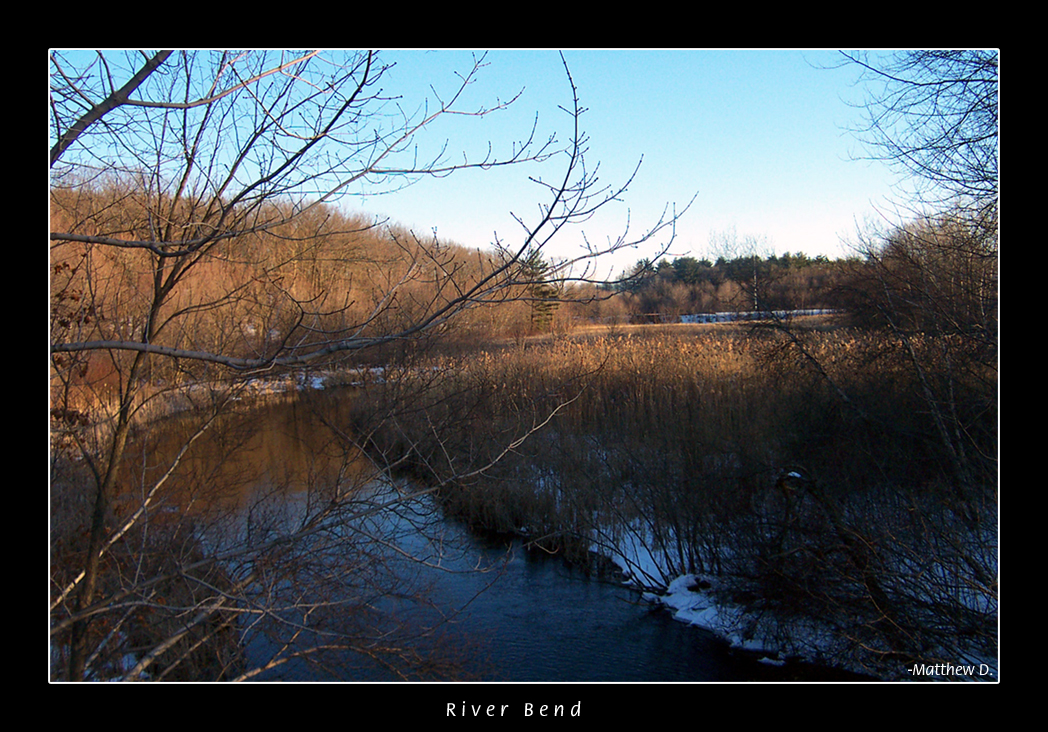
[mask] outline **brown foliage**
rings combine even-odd
[[[530,437],[493,469],[442,491],[447,507],[484,529],[518,533],[542,548],[584,561],[592,543],[613,547],[641,524],[648,547],[661,556],[666,577],[637,578],[658,587],[677,573],[721,574],[725,591],[777,619],[784,644],[804,645],[791,629],[820,624],[841,639],[836,661],[879,674],[898,674],[900,659],[919,659],[922,648],[993,648],[996,605],[994,416],[982,410],[989,381],[954,381],[958,412],[982,455],[974,482],[959,486],[954,455],[943,445],[923,399],[922,380],[912,367],[913,352],[926,365],[925,377],[944,378],[951,361],[939,358],[943,336],[926,336],[905,350],[873,332],[819,325],[795,328],[790,340],[774,329],[731,326],[640,326],[477,351],[472,356],[441,362],[440,399],[418,407],[430,420],[446,419],[455,438],[433,442],[423,430],[407,431],[430,478],[439,479],[456,459],[492,453],[513,436],[526,434],[537,416],[570,399],[545,432]]]

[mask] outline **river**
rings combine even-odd
[[[647,602],[614,573],[586,572],[540,550],[526,550],[518,539],[479,536],[438,512],[428,495],[400,505],[396,513],[368,517],[367,534],[396,549],[374,554],[370,562],[397,576],[397,586],[367,606],[373,611],[397,616],[397,629],[416,633],[415,646],[442,658],[452,678],[485,681],[550,682],[652,682],[861,680],[854,675],[800,663],[772,664],[758,654],[738,651],[710,632],[675,621],[668,612]],[[330,438],[312,410],[293,400],[255,406],[250,413],[250,429],[236,437],[220,434],[207,439],[204,452],[221,451],[221,474],[235,477],[236,499],[256,516],[253,499],[263,492],[288,502],[281,515],[299,517],[305,509],[306,486],[333,474],[337,461]],[[321,664],[293,661],[254,677],[258,680],[329,681],[390,681],[398,678],[393,671],[349,651],[336,663]],[[250,662],[260,662],[277,647],[256,633],[246,647]],[[382,492],[411,490],[411,486],[389,482],[375,489],[371,499],[383,499]],[[213,462],[216,456],[205,453],[202,462]]]

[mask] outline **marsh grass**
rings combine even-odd
[[[996,514],[994,373],[970,358],[957,370],[957,353],[937,339],[916,337],[904,348],[876,334],[833,327],[822,320],[804,329],[721,325],[624,328],[501,345],[493,344],[431,362],[412,373],[441,374],[427,381],[414,419],[398,421],[398,438],[413,448],[416,468],[425,477],[451,481],[441,495],[445,508],[482,530],[522,534],[532,546],[585,563],[592,549],[607,552],[638,543],[655,559],[656,569],[635,567],[634,580],[657,590],[682,573],[718,575],[725,592],[775,619],[775,633],[783,636],[814,621],[844,640],[839,660],[877,673],[895,673],[905,658],[926,660],[933,649],[996,648]],[[944,445],[927,400],[929,383],[945,385],[953,400],[951,407],[979,448],[977,479],[959,488],[956,455]],[[510,441],[528,438],[480,474],[454,480],[456,471],[495,459]],[[529,431],[555,413],[543,430]]]

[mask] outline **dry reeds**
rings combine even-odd
[[[841,624],[873,647],[889,648],[896,659],[912,651],[911,640],[944,643],[948,630],[917,628],[930,611],[978,625],[980,642],[990,637],[991,615],[971,612],[941,587],[977,584],[981,607],[996,607],[995,560],[985,540],[967,541],[995,523],[995,484],[990,461],[960,488],[951,452],[940,440],[927,398],[930,389],[944,383],[969,434],[987,455],[993,455],[992,374],[969,359],[965,370],[949,371],[957,356],[941,340],[920,335],[903,345],[875,333],[821,327],[787,333],[771,328],[672,326],[593,332],[502,347],[489,346],[418,371],[443,377],[429,381],[414,429],[401,423],[426,466],[451,482],[443,494],[446,507],[485,529],[520,533],[546,549],[580,557],[595,543],[609,550],[639,543],[658,560],[663,576],[645,578],[654,585],[683,573],[718,573],[735,577],[734,591],[783,617]],[[789,501],[769,510],[767,500],[789,465],[805,465],[805,481]],[[949,580],[938,575],[934,585],[898,563],[902,556],[913,566],[953,567]],[[454,481],[454,471],[500,456],[500,460],[467,480]],[[531,428],[555,414],[544,430],[530,435]],[[916,509],[927,520],[918,528],[910,519]],[[529,438],[502,455],[505,445],[525,435]],[[963,517],[978,514],[977,523],[965,525]]]

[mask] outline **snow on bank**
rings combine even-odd
[[[615,538],[614,546],[596,541],[590,550],[608,558],[620,568],[627,584],[641,590],[646,601],[666,607],[675,619],[713,632],[735,647],[753,651],[763,651],[777,656],[789,650],[771,637],[773,632],[758,622],[758,618],[741,606],[727,604],[717,599],[719,580],[713,576],[694,574],[684,574],[675,577],[664,569],[664,565],[638,532],[629,532]]]
[[[704,574],[682,574],[671,578],[663,569],[655,554],[636,533],[620,538],[613,549],[606,545],[593,544],[592,551],[609,558],[622,570],[626,584],[640,590],[645,601],[667,608],[675,620],[712,632],[734,648],[765,655],[757,661],[772,665],[783,665],[787,657],[814,663],[825,663],[828,658],[844,659],[847,654],[840,638],[815,620],[804,623],[793,621],[788,629],[768,613],[754,611],[743,605],[726,602],[723,598],[728,595],[721,578]],[[846,670],[864,671],[858,667]]]
[[[743,605],[726,602],[723,598],[729,595],[723,579],[712,575],[687,573],[675,575],[665,568],[672,565],[646,541],[646,531],[634,526],[611,539],[592,542],[591,551],[608,558],[623,571],[626,584],[640,590],[644,599],[667,609],[675,620],[712,632],[735,648],[765,654],[760,662],[779,665],[788,657],[815,663],[823,663],[829,658],[843,659],[848,655],[841,639],[818,621],[790,622],[788,629],[769,613],[755,611]]]
[[[765,641],[754,636],[757,629],[755,621],[747,621],[745,608],[718,603],[714,598],[715,580],[707,576],[687,574],[676,578],[670,582],[663,595],[645,594],[646,598],[662,605],[671,611],[676,620],[710,630],[726,640],[734,647],[777,653],[780,649],[769,647]]]
[[[868,674],[870,670],[860,661],[861,651],[829,625],[814,619],[793,618],[785,622],[769,613],[725,601],[730,594],[723,578],[704,574],[687,574],[671,577],[662,569],[656,555],[637,534],[628,534],[614,545],[594,543],[590,550],[615,562],[624,574],[626,584],[640,590],[645,600],[665,608],[675,620],[712,632],[735,648],[764,655],[757,662],[782,666],[788,658],[837,667],[844,670]],[[950,664],[937,663],[915,664],[899,669],[897,676],[901,679],[922,680],[998,681],[998,659],[980,654],[967,653],[954,649],[928,650],[928,657],[953,657],[957,660]]]

